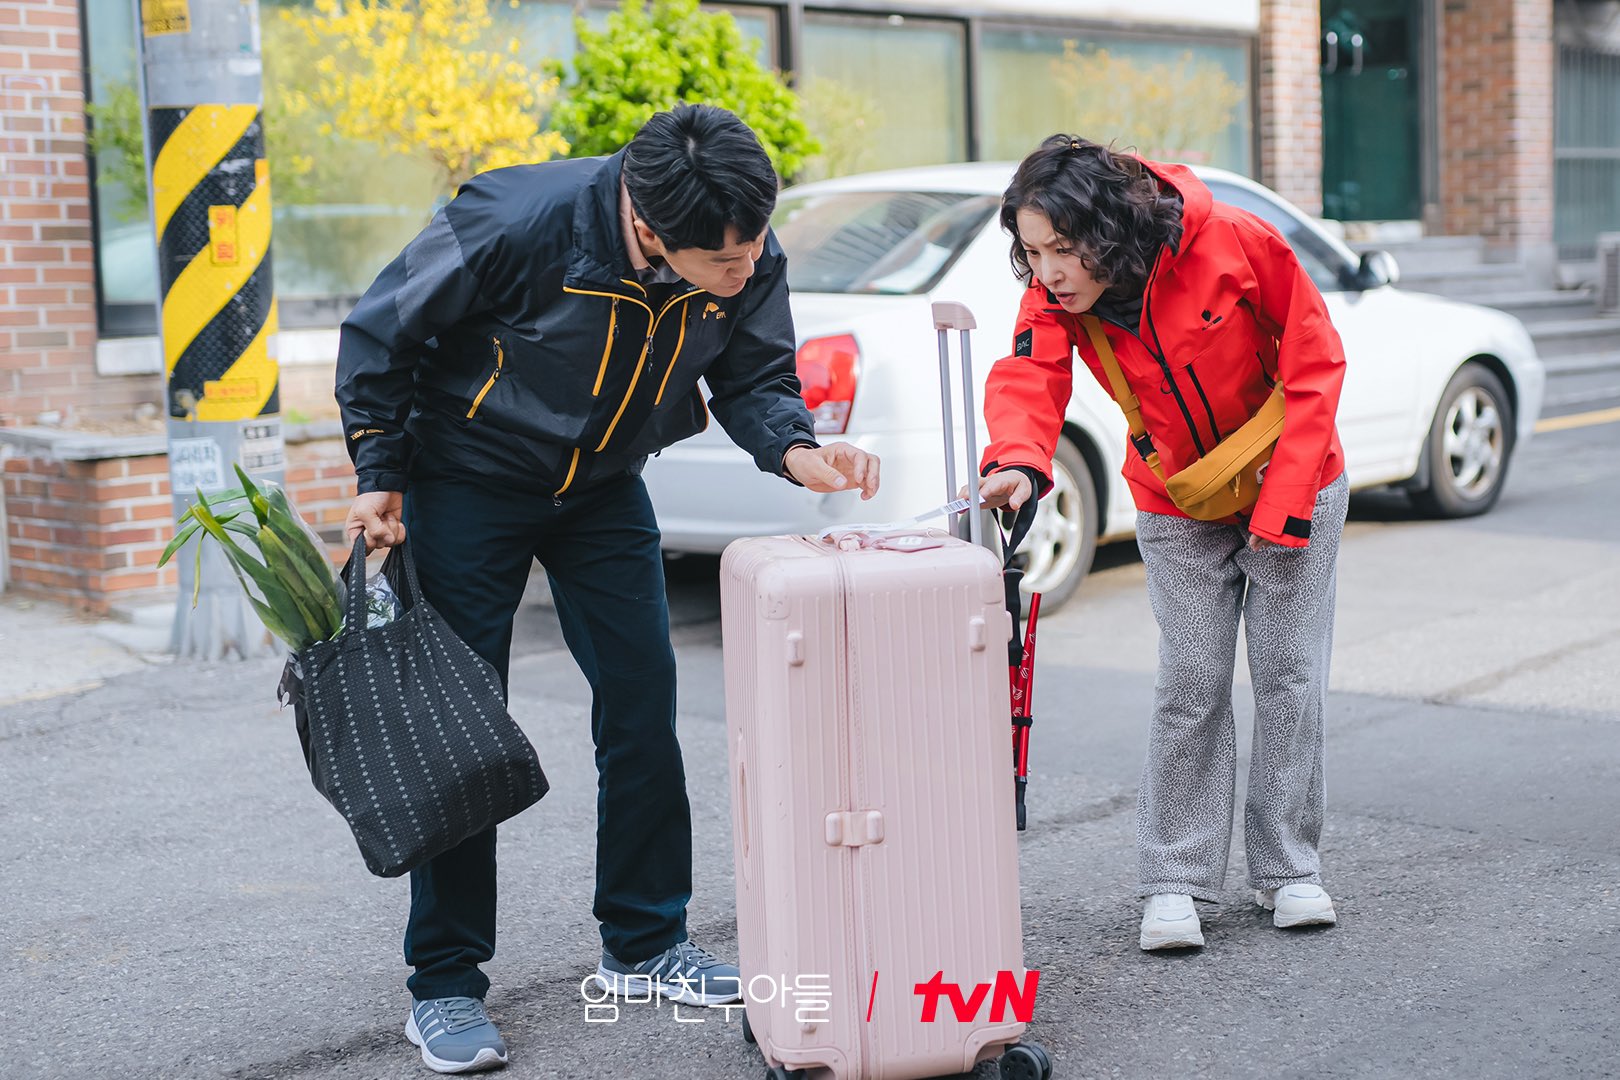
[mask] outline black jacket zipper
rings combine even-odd
[[[1202,387],[1193,365],[1189,364],[1186,369],[1206,411],[1207,416],[1215,442],[1218,444],[1221,438],[1220,432],[1209,400]]]
[[[1154,339],[1157,350],[1147,347],[1145,341],[1138,337],[1150,354],[1154,356],[1179,407],[1200,458],[1206,453],[1191,412],[1179,389],[1171,369],[1166,360],[1151,312],[1151,292],[1159,267],[1157,260],[1144,291],[1142,317]]]
[[[1139,342],[1161,367],[1166,383],[1179,406],[1200,457],[1205,453],[1194,419],[1172,375],[1171,370],[1162,353],[1147,344],[1138,331],[1106,313],[1094,311],[1090,314],[1095,314],[1101,320],[1117,327]],[[1147,292],[1145,290],[1142,319],[1148,321]],[[1156,343],[1158,339],[1155,329],[1153,333]],[[1152,281],[1151,277],[1147,288],[1151,289]]]

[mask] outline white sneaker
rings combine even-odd
[[[1256,902],[1263,908],[1274,911],[1273,923],[1278,929],[1314,925],[1335,925],[1337,920],[1331,897],[1321,886],[1307,883],[1291,883],[1274,890],[1256,890]]]
[[[1154,894],[1147,898],[1140,933],[1140,948],[1145,951],[1175,948],[1202,947],[1205,942],[1191,896],[1183,894]]]

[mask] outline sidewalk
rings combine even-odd
[[[0,710],[23,702],[38,701],[98,688],[109,679],[173,662],[167,651],[172,608],[166,605],[133,610],[128,621],[82,615],[65,606],[46,600],[31,599],[12,592],[0,592]],[[0,738],[9,735],[6,714],[0,711]]]

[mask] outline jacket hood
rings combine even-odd
[[[1176,255],[1185,251],[1209,217],[1212,209],[1213,197],[1208,187],[1185,165],[1140,159],[1142,164],[1152,173],[1162,186],[1171,188],[1182,197],[1182,236]]]

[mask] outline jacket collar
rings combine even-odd
[[[591,177],[580,189],[575,199],[572,223],[572,247],[564,282],[570,285],[595,285],[618,291],[625,289],[624,279],[634,280],[634,271],[621,234],[618,197],[625,151],[621,149],[615,154],[596,159],[598,166]]]

